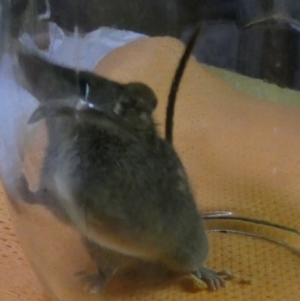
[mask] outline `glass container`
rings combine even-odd
[[[0,205],[8,207],[17,236],[31,267],[50,298],[58,301],[106,300],[212,300],[217,297],[226,300],[300,300],[300,288],[296,281],[300,276],[300,202],[300,115],[299,78],[300,5],[297,0],[202,0],[129,0],[3,0],[0,4],[0,174],[5,193],[5,202]],[[112,108],[112,102],[126,103],[119,91],[129,91],[136,110],[145,110],[143,123],[152,109],[159,136],[164,139],[168,103],[174,75],[185,49],[197,29],[199,33],[177,90],[174,117],[173,135],[174,147],[186,171],[197,208],[201,213],[209,242],[209,250],[205,265],[217,271],[231,271],[227,287],[211,293],[189,273],[176,273],[148,255],[172,245],[174,239],[162,234],[165,238],[146,246],[142,239],[130,240],[125,226],[118,229],[117,241],[113,234],[118,222],[126,215],[117,204],[109,222],[96,215],[102,202],[89,203],[91,194],[97,200],[109,196],[111,204],[128,195],[143,181],[145,189],[136,193],[137,197],[128,208],[137,221],[142,219],[139,201],[145,198],[156,203],[146,192],[170,185],[157,172],[151,175],[151,162],[139,151],[128,168],[121,166],[119,147],[127,139],[138,145],[145,137],[128,129],[128,120],[117,117],[129,107],[118,105]],[[110,270],[111,280],[105,283],[102,270],[112,262],[110,247],[118,248],[117,260],[137,261],[132,268]],[[159,218],[174,220],[174,214],[178,214],[178,224],[174,223],[174,237],[185,231],[192,216],[182,221],[186,206],[171,215],[172,201],[166,200],[165,215]],[[144,83],[153,90],[158,102],[156,107],[151,103],[145,104],[133,90],[135,82]],[[92,131],[99,126],[111,130],[117,139],[116,146],[108,150],[100,134]],[[112,175],[127,184],[126,189],[105,180],[105,175]],[[108,188],[97,195],[97,180]],[[83,124],[90,125],[74,135],[73,130]],[[13,277],[24,278],[23,270],[13,272]],[[185,177],[183,170],[179,169],[174,177]],[[181,183],[176,189],[182,193],[187,187]],[[153,225],[159,229],[159,224],[153,216]],[[161,174],[167,172],[162,161]],[[107,169],[107,161],[111,160],[111,169]],[[135,172],[145,176],[138,179]],[[110,158],[115,152],[116,160]]]

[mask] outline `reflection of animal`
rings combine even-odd
[[[217,289],[225,284],[224,273],[217,273],[203,266],[208,252],[208,242],[201,217],[197,209],[184,168],[171,144],[158,135],[152,115],[157,103],[155,93],[144,84],[138,83],[120,84],[87,72],[80,72],[53,64],[35,55],[23,52],[19,56],[19,63],[23,70],[29,91],[38,98],[40,105],[30,119],[31,124],[45,117],[49,137],[49,141],[38,192],[30,193],[25,177],[22,178],[20,188],[25,201],[42,204],[52,211],[57,217],[79,230],[92,257],[97,263],[102,255],[106,258],[105,267],[99,265],[99,280],[103,285],[116,270],[140,261],[160,263],[175,272],[186,274],[192,273],[205,282],[210,289]],[[83,105],[79,105],[78,99],[84,99]]]

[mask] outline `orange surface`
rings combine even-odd
[[[193,59],[189,63],[181,85],[176,106],[175,129],[175,145],[191,178],[199,206],[203,210],[229,210],[245,217],[254,217],[300,230],[300,146],[300,109],[264,102],[241,94],[207,71]],[[234,282],[229,283],[228,287],[217,292],[202,291],[195,294],[186,292],[175,282],[152,287],[146,285],[135,287],[136,282],[120,278],[113,281],[108,287],[104,298],[92,295],[88,297],[73,275],[76,269],[85,268],[89,263],[75,233],[71,230],[57,224],[51,215],[37,207],[22,206],[22,214],[17,216],[16,226],[26,254],[36,254],[29,256],[31,262],[37,269],[43,266],[40,276],[47,279],[48,289],[57,292],[62,301],[93,300],[149,300],[153,301],[158,300],[228,300],[300,300],[300,262],[299,255],[284,247],[253,237],[232,234],[210,233],[211,251],[207,265],[218,270],[228,269],[235,273],[253,279],[252,285],[244,285]],[[168,92],[176,65],[184,48],[178,41],[168,38],[149,38],[137,41],[118,49],[107,56],[96,68],[96,72],[122,82],[143,81],[153,88],[159,98],[159,105],[156,112],[156,119],[163,127],[165,106]],[[1,229],[0,296],[2,301],[27,300],[47,300],[40,286],[24,258],[8,217],[3,195],[1,193],[0,224]],[[299,241],[295,237],[294,244],[299,246]],[[63,243],[57,243],[58,236]]]

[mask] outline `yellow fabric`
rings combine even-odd
[[[232,211],[241,216],[265,220],[299,230],[300,226],[300,124],[300,109],[293,107],[261,101],[238,92],[197,63],[195,59],[190,60],[179,90],[175,114],[174,142],[191,179],[201,211],[222,210]],[[228,269],[237,274],[252,279],[252,285],[243,285],[236,282],[229,282],[228,287],[217,292],[202,291],[195,294],[184,291],[178,283],[170,283],[152,287],[146,285],[135,289],[133,281],[117,279],[110,284],[105,295],[105,300],[152,300],[172,301],[177,300],[257,300],[300,300],[300,260],[297,254],[288,249],[273,243],[253,237],[234,234],[209,233],[211,250],[207,265],[218,270]],[[97,67],[94,72],[122,82],[141,81],[153,88],[159,99],[159,105],[154,115],[163,130],[165,109],[169,88],[179,59],[184,49],[182,43],[170,38],[147,38],[136,41],[116,50],[107,56]],[[97,296],[86,296],[72,276],[73,263],[84,268],[85,260],[80,253],[82,248],[72,249],[72,254],[54,244],[54,239],[61,231],[59,226],[48,229],[52,217],[39,218],[40,208],[26,207],[22,216],[18,216],[17,228],[23,236],[24,251],[34,247],[34,239],[40,229],[36,229],[37,221],[40,228],[47,228],[47,243],[37,257],[51,251],[54,257],[47,267],[53,280],[49,286],[65,297],[61,300],[99,300]],[[39,285],[25,261],[16,238],[13,233],[2,193],[0,223],[1,232],[0,291],[2,301],[27,300],[46,300]],[[64,235],[71,246],[74,240],[71,232],[64,231]],[[67,259],[62,266],[55,266],[55,260],[61,256]],[[32,240],[25,236],[29,232],[34,235]],[[269,236],[283,235],[274,231]],[[297,238],[291,243],[300,246]],[[211,222],[207,222],[207,227],[211,229]],[[34,266],[38,262],[30,258]],[[255,229],[259,232],[265,230]]]

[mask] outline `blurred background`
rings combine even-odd
[[[282,87],[300,89],[299,59],[300,1],[296,0],[202,0],[130,0],[36,0],[36,11],[40,20],[53,21],[66,31],[73,32],[76,25],[79,32],[88,33],[102,26],[107,26],[141,33],[151,36],[163,36],[168,35],[176,37],[186,42],[200,20],[207,22],[195,49],[195,54],[198,60],[209,65],[234,71],[255,78],[259,78]],[[18,35],[21,27],[25,29],[24,18],[28,20],[35,19],[29,16],[24,17],[28,11],[34,12],[28,9],[29,0],[12,0],[11,15],[14,20],[11,30],[12,35]]]

